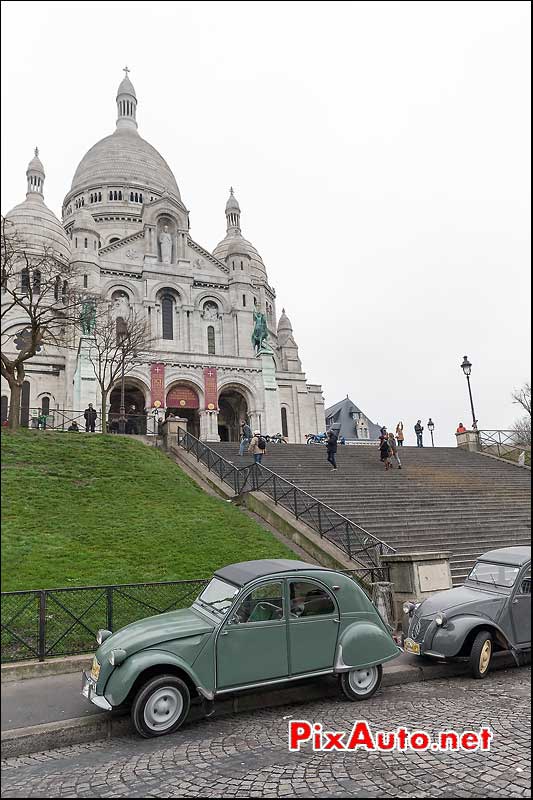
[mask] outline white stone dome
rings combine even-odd
[[[84,190],[95,186],[124,184],[138,186],[161,193],[165,191],[181,200],[176,180],[169,166],[156,149],[145,140],[132,128],[117,128],[114,133],[97,142],[84,156],[77,167],[71,186],[71,192]]]
[[[45,247],[56,257],[63,262],[69,262],[71,255],[71,249],[70,242],[61,223],[55,215],[45,204],[41,196],[37,194],[30,194],[24,202],[16,206],[4,216],[14,225],[16,233],[22,247],[37,253],[42,252]]]

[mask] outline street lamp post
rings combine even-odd
[[[434,447],[434,440],[433,433],[435,426],[435,425],[431,418],[429,418],[427,425],[429,432],[430,430],[432,447]]]
[[[470,377],[472,365],[468,360],[468,358],[465,354],[461,367],[466,377],[467,381],[473,422],[472,424],[472,428],[475,432],[477,429],[477,419],[476,419],[473,401],[470,382]]]

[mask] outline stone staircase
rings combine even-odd
[[[400,552],[451,550],[451,568],[454,585],[462,583],[476,558],[492,548],[530,543],[531,506],[530,472],[494,459],[457,448],[427,448],[405,447],[399,451],[403,467],[384,472],[377,446],[338,446],[338,472],[333,472],[326,460],[326,448],[319,445],[269,445],[263,464],[347,517]],[[230,443],[214,444],[210,447],[238,466],[250,463],[251,456],[239,457],[237,444]]]

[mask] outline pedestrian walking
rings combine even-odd
[[[255,463],[261,464],[263,456],[266,452],[266,440],[259,431],[255,431],[252,438],[249,446],[247,451],[254,455],[254,459]]]
[[[97,417],[97,412],[93,407],[92,403],[89,403],[88,408],[84,412],[84,416],[86,424],[85,428],[87,432],[95,432],[95,425]]]
[[[394,435],[391,431],[388,436],[388,441],[391,452],[391,457],[394,458],[398,465],[398,468],[401,469],[402,465],[398,453],[398,446]]]
[[[414,427],[415,432],[417,441],[417,447],[423,447],[423,432],[424,428],[421,423],[421,419],[420,421],[419,419]]]
[[[239,456],[244,456],[246,450],[249,446],[252,439],[252,431],[250,427],[245,420],[241,420],[241,438],[239,452]]]
[[[332,471],[337,471],[336,457],[338,438],[338,432],[331,429],[327,431],[327,440],[326,444],[327,452],[327,460],[332,466]]]
[[[392,466],[390,459],[392,453],[391,448],[389,442],[388,435],[384,436],[380,444],[380,457],[385,466],[385,470],[388,471]]]
[[[403,426],[403,422],[401,421],[397,423],[396,430],[396,438],[398,447],[403,446],[404,440]]]

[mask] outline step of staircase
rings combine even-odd
[[[386,472],[380,461],[377,446],[339,446],[337,454],[338,471],[333,472],[327,462],[325,446],[268,445],[263,465],[332,508],[400,552],[447,550],[451,552],[450,564],[454,584],[462,582],[479,555],[497,547],[529,544],[531,527],[530,471],[457,448],[427,448],[405,447],[398,450],[403,466]],[[251,455],[239,456],[237,443],[219,443],[210,446],[237,467],[253,462]]]

